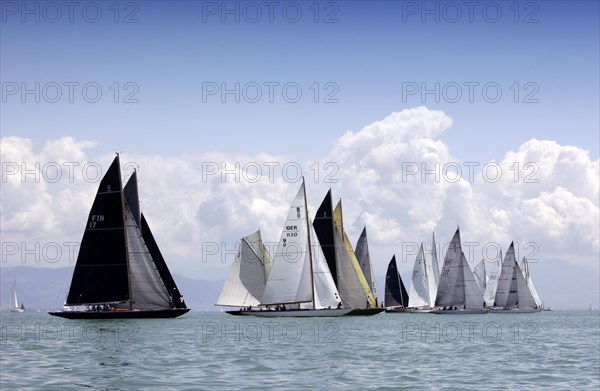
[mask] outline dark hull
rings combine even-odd
[[[345,316],[370,316],[375,315],[384,311],[386,309],[384,308],[373,308],[369,309],[354,309],[350,312],[344,315]]]
[[[405,307],[392,307],[385,309],[385,312],[388,313],[408,313]]]
[[[96,312],[94,311],[65,311],[49,312],[50,315],[70,319],[131,319],[154,318],[174,318],[182,315],[191,310],[186,308],[187,309],[175,309],[153,310],[147,310],[103,311]]]
[[[242,316],[245,315],[241,312],[243,311],[237,310],[233,310],[231,311],[224,311],[228,314],[238,316]]]

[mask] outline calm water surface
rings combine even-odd
[[[178,319],[113,321],[62,320],[43,313],[2,314],[2,323],[0,389],[78,389],[110,390],[149,389],[219,389],[230,390],[267,388],[280,389],[371,389],[375,390],[500,389],[532,390],[549,389],[600,390],[600,312],[555,311],[530,314],[442,315],[420,314],[381,314],[371,317],[304,319],[266,319],[230,316],[219,312],[192,312]]]

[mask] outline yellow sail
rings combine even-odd
[[[350,242],[343,228],[342,208],[340,200],[333,211],[333,218],[336,228],[342,237],[346,251],[351,261],[353,269],[355,271],[365,296],[365,300],[368,300],[370,308],[375,308],[376,304],[374,296],[361,268]]]

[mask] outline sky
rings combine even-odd
[[[543,264],[556,258],[598,273],[599,245],[600,9],[597,1],[396,2],[378,1],[217,2],[213,1],[51,2],[1,2],[0,47],[2,196],[0,210],[3,267],[23,265],[54,267],[74,265],[76,250],[102,171],[107,169],[116,152],[120,152],[125,178],[137,167],[142,208],[173,273],[211,280],[225,278],[238,240],[260,228],[266,241],[277,243],[289,205],[299,186],[300,172],[305,176],[310,209],[315,212],[328,189],[344,203],[344,225],[353,243],[366,223],[375,273],[382,276],[393,253],[397,254],[402,272],[412,269],[414,243],[430,242],[433,230],[442,249],[459,224],[463,243],[470,243],[469,262],[492,259],[498,249],[506,250],[513,239],[518,245],[518,256],[533,259],[532,271],[543,275]]]

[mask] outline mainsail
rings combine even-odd
[[[435,240],[435,235],[436,234],[432,233],[432,241],[431,262],[425,262],[428,279],[429,293],[429,303],[430,307],[434,307],[438,288],[439,280],[439,269],[437,253],[437,244]],[[424,254],[426,260],[426,251]]]
[[[474,268],[473,272],[475,277],[476,282],[479,288],[483,291],[485,291],[486,287],[486,280],[485,261],[483,258]]]
[[[12,312],[21,312],[25,309],[23,303],[19,304],[16,289],[16,281],[13,281],[10,304],[9,309]]]
[[[540,308],[542,307],[542,303],[540,299],[536,289],[531,278],[530,272],[529,269],[529,263],[528,261],[524,256],[523,261],[523,272],[524,272],[527,284],[535,301],[535,303],[537,307],[535,308]]]
[[[126,236],[124,222],[124,203],[122,197],[122,188],[118,154],[99,184],[94,202],[89,213],[83,237],[81,243],[66,303],[67,306],[73,306],[114,302],[126,302],[130,300],[128,256],[126,249]]]
[[[459,229],[457,229],[444,258],[444,265],[441,272],[435,306],[456,306],[466,309],[475,309],[482,308],[483,304],[483,292],[477,285],[472,271],[461,248],[460,235]]]
[[[367,236],[366,226],[365,226],[357,242],[355,249],[355,254],[361,267],[361,269],[371,289],[371,291],[377,303],[381,302],[380,301],[376,285],[375,276],[370,258]]]
[[[337,271],[336,249],[334,239],[334,232],[333,211],[331,190],[329,190],[326,195],[316,213],[313,223],[315,233],[334,281],[337,287],[338,282]]]
[[[516,262],[513,242],[512,241],[504,257],[501,268],[497,284],[494,303],[494,307],[512,307],[516,305],[517,298],[516,297],[516,279],[514,279],[514,266]],[[513,293],[511,296],[511,290]]]
[[[412,276],[412,282],[409,297],[408,307],[426,307],[430,306],[429,283],[428,271],[426,266],[424,249],[423,244],[421,244],[414,264]]]
[[[499,275],[501,270],[502,254],[501,250],[499,256],[495,261],[490,263],[491,265],[486,268],[487,272],[486,285],[484,295],[484,299],[486,306],[491,307],[494,305],[495,297],[498,283]]]
[[[334,210],[333,214],[335,226],[334,238],[336,245],[336,253],[338,257],[338,288],[342,297],[342,301],[347,308],[363,308],[367,307],[374,308],[376,307],[375,299],[368,283],[362,271],[352,247],[343,227],[342,208],[341,201],[339,201]],[[345,299],[343,291],[348,294]]]
[[[410,300],[397,268],[395,254],[388,265],[386,275],[384,303],[386,307],[407,307]]]
[[[260,231],[260,229],[254,233],[241,239],[235,258],[216,304],[222,306],[237,306],[241,307],[252,306],[258,306],[263,295],[266,282],[271,267],[272,261],[267,250],[262,241]]]

